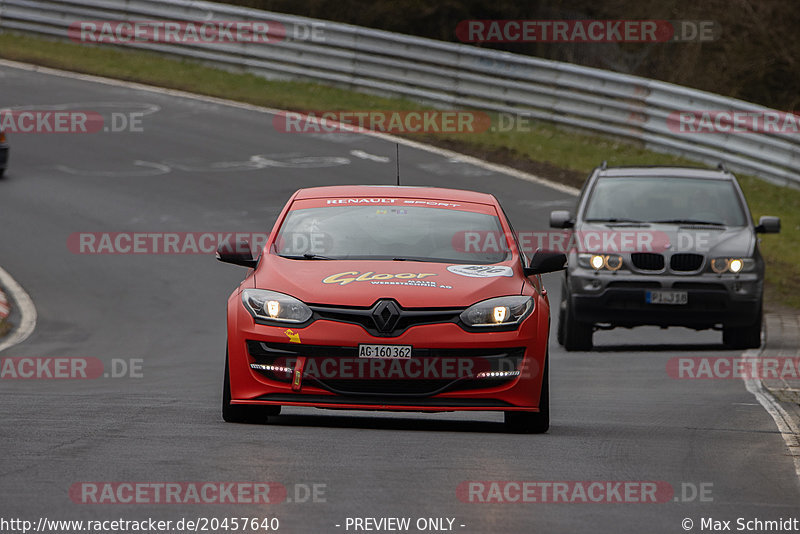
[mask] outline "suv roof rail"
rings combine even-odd
[[[607,161],[605,160],[603,160],[600,165],[600,169],[602,170],[606,170],[608,166]]]

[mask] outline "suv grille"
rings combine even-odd
[[[663,255],[654,253],[631,253],[631,261],[636,268],[642,270],[651,270],[655,271],[663,269],[665,264]]]
[[[704,257],[702,255],[689,253],[680,253],[672,256],[670,262],[670,268],[674,271],[681,271],[685,272],[692,271],[696,271],[700,269],[702,265]]]

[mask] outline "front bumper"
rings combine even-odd
[[[514,331],[471,333],[452,323],[413,326],[396,337],[375,337],[359,325],[320,319],[304,328],[293,329],[255,324],[237,296],[229,302],[228,321],[228,346],[232,404],[283,405],[372,410],[425,411],[479,410],[538,411],[549,325],[548,308],[544,301],[537,302],[538,309]],[[358,344],[409,345],[413,347],[410,359],[384,360],[358,358]]]
[[[570,275],[569,289],[572,314],[577,321],[589,323],[628,327],[645,325],[666,326],[682,326],[698,329],[708,329],[719,325],[730,326],[748,326],[757,321],[761,310],[763,283],[757,273],[723,276],[707,273],[689,276],[677,276],[624,274],[623,276],[605,274],[598,276],[593,273]],[[651,304],[646,301],[646,292],[652,290],[678,290],[687,292],[688,303],[679,305]]]

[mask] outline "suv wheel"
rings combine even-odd
[[[758,317],[754,324],[742,327],[723,327],[723,343],[727,348],[734,349],[746,349],[759,348],[761,344],[762,318],[762,313],[759,309]]]
[[[566,301],[562,300],[559,307],[559,311],[557,331],[557,341],[559,345],[564,346],[565,341],[564,340],[565,335],[564,332],[565,328],[566,312]]]
[[[592,349],[593,324],[578,322],[574,317],[571,309],[569,305],[569,297],[567,294],[566,299],[566,304],[564,313],[563,332],[564,348],[568,351],[587,351]],[[558,328],[561,329],[561,324]]]

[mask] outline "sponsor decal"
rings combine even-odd
[[[427,285],[432,284],[431,287],[436,287],[436,282],[418,283],[412,283],[431,276],[438,276],[434,273],[377,273],[370,271],[362,273],[358,271],[349,271],[331,275],[325,278],[322,282],[325,284],[333,284],[346,285],[355,282],[370,282],[384,284],[388,280],[399,280],[406,283],[401,285]]]
[[[283,332],[288,336],[290,342],[293,343],[301,343],[300,337],[300,333],[295,333],[292,329],[288,329]]]
[[[460,207],[460,204],[431,200],[403,199],[403,200],[391,198],[342,198],[340,199],[326,199],[326,205],[382,205],[387,204],[392,205],[415,206],[441,207],[450,208]]]
[[[447,270],[452,273],[457,275],[475,278],[508,277],[513,276],[513,271],[509,266],[487,265],[453,265],[447,267]]]

